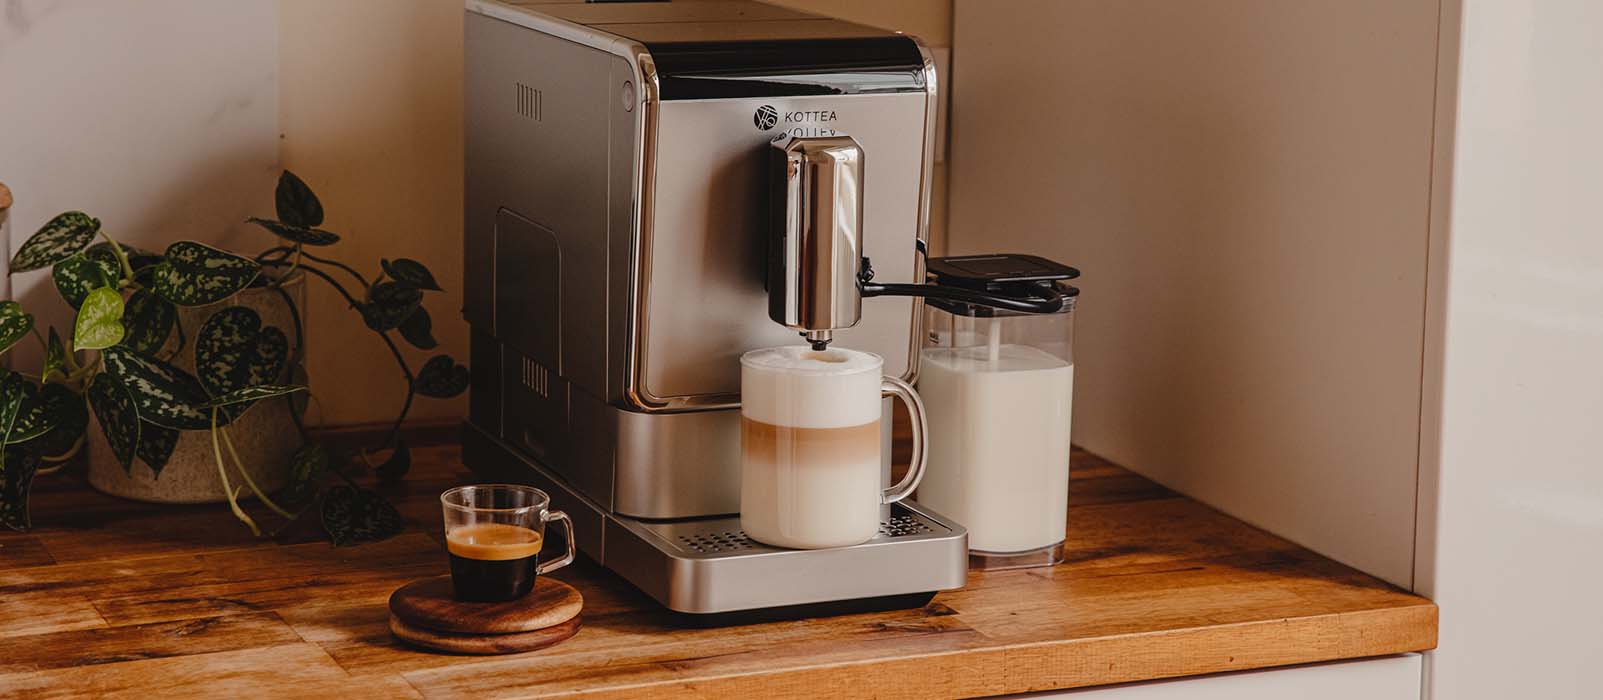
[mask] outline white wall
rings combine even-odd
[[[1451,153],[1451,196],[1438,198],[1447,225],[1438,229],[1431,253],[1433,334],[1426,384],[1440,406],[1427,414],[1418,588],[1442,606],[1440,645],[1427,662],[1433,698],[1444,700],[1535,698],[1563,700],[1600,697],[1596,675],[1603,653],[1603,406],[1603,114],[1603,5],[1592,0],[1464,0],[1457,60],[1456,131]]]
[[[270,215],[278,158],[277,3],[272,0],[143,0],[134,3],[85,0],[7,0],[0,7],[0,179],[12,188],[17,203],[11,211],[11,251],[48,219],[65,210],[81,209],[101,219],[107,232],[123,241],[159,250],[177,237],[266,248],[272,238],[248,230],[241,222],[248,215]],[[46,271],[22,275],[14,280],[14,294],[44,322],[70,329],[71,311],[58,299]],[[33,367],[39,354],[31,341],[20,345],[19,368]]]
[[[1411,582],[1438,18],[1437,0],[1286,1],[1282,0],[1009,0],[956,0],[949,240],[952,252],[1032,251],[1084,269],[1077,311],[1075,441],[1185,493],[1370,573],[1405,586]]]

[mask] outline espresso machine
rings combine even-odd
[[[463,458],[481,476],[535,484],[574,519],[579,549],[676,612],[713,616],[763,610],[913,606],[966,581],[966,529],[914,502],[887,507],[879,536],[860,546],[788,551],[751,541],[739,530],[739,356],[750,348],[831,341],[883,356],[886,372],[912,381],[917,371],[924,283],[923,244],[928,220],[937,82],[930,54],[907,36],[754,2],[716,0],[653,2],[468,2],[466,15],[465,315],[471,326],[472,387]]]

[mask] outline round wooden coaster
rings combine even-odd
[[[410,627],[460,634],[510,634],[536,631],[564,623],[578,615],[583,607],[583,596],[570,585],[549,577],[538,577],[533,589],[528,595],[513,601],[494,603],[461,602],[454,599],[450,575],[442,575],[410,582],[397,590],[390,596],[389,607],[392,614]]]
[[[427,649],[451,653],[481,655],[507,654],[532,651],[551,646],[574,636],[581,627],[583,617],[574,617],[557,625],[529,632],[483,635],[457,634],[439,632],[409,625],[392,614],[390,618],[390,628],[394,636],[407,643]]]

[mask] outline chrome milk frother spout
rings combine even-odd
[[[1053,313],[1062,308],[1063,300],[1049,285],[1022,296],[1011,296],[991,290],[933,284],[874,283],[871,262],[863,255],[864,155],[861,145],[850,136],[800,137],[787,135],[774,140],[768,273],[769,318],[798,332],[818,351],[830,344],[834,331],[852,327],[860,321],[862,297],[887,296],[930,297],[1026,313]]]

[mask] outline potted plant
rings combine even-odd
[[[176,241],[158,254],[116,242],[91,215],[71,211],[51,219],[21,246],[11,262],[11,274],[48,269],[61,298],[77,311],[73,327],[65,335],[50,327],[44,334],[17,301],[0,301],[0,354],[31,337],[45,352],[38,374],[0,369],[0,522],[19,530],[29,529],[28,494],[34,476],[58,469],[88,447],[90,484],[114,494],[159,501],[226,500],[237,517],[259,535],[260,527],[239,503],[248,494],[288,521],[318,503],[325,527],[336,544],[381,539],[399,528],[399,516],[377,493],[357,487],[325,446],[306,442],[301,421],[306,391],[299,293],[309,277],[334,288],[388,347],[407,386],[394,426],[374,449],[392,449],[389,458],[376,469],[381,478],[400,478],[411,462],[399,431],[416,396],[447,398],[466,391],[468,368],[440,353],[413,371],[392,336],[424,350],[436,348],[422,295],[440,288],[425,265],[409,258],[385,259],[371,279],[350,266],[308,251],[338,243],[340,236],[323,228],[322,202],[300,178],[284,170],[275,191],[276,219],[248,219],[276,236],[275,244],[255,256],[240,255],[194,241]],[[330,475],[345,483],[323,489]]]

